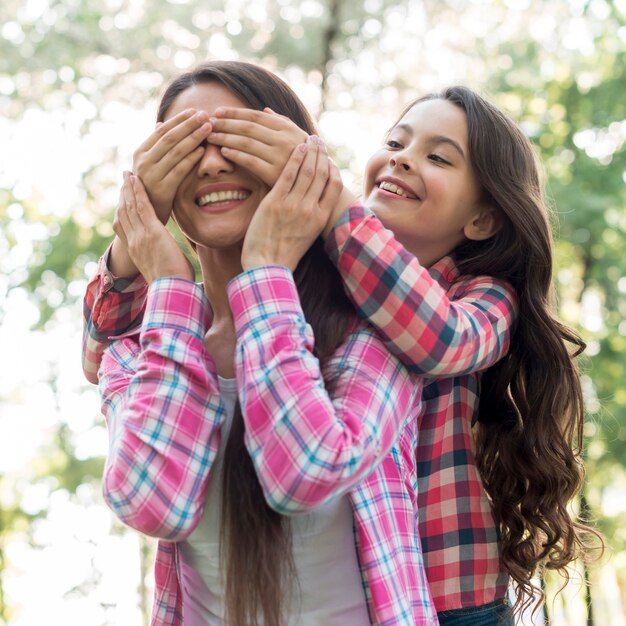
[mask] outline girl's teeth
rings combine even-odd
[[[199,198],[198,204],[201,206],[223,202],[237,200],[244,200],[251,194],[247,191],[243,190],[227,190],[223,191],[212,192]]]
[[[407,196],[405,190],[399,187],[393,183],[384,181],[380,183],[379,187],[382,189],[400,196]]]

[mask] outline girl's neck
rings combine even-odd
[[[205,336],[204,343],[215,362],[218,374],[226,378],[234,378],[234,358],[236,339],[232,314],[227,295],[227,286],[230,280],[242,272],[241,259],[241,250],[232,248],[216,249],[198,247],[198,256],[202,273],[205,292],[210,303],[213,315],[212,324]]]

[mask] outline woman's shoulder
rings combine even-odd
[[[364,320],[355,317],[349,327],[345,337],[325,366],[325,375],[334,375],[347,370],[358,371],[362,374],[395,378],[401,373],[402,377],[406,376],[411,377],[413,376],[393,353],[388,349],[380,335],[373,326]]]

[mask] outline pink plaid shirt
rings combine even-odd
[[[312,353],[314,337],[304,319],[291,273],[283,267],[266,267],[243,273],[228,285],[237,334],[236,374],[246,429],[246,441],[268,503],[285,515],[304,513],[345,492],[352,504],[361,575],[372,624],[432,625],[437,623],[425,578],[416,525],[415,426],[420,408],[421,382],[392,357],[372,330],[357,324],[327,366],[327,375],[334,379],[332,398],[328,396],[318,362]],[[137,530],[159,538],[155,571],[155,596],[152,624],[182,625],[181,593],[178,579],[176,542],[188,536],[200,520],[211,466],[217,450],[224,412],[219,395],[214,364],[202,342],[212,316],[201,286],[179,279],[159,279],[146,291],[137,280],[124,285],[125,295],[111,289],[112,281],[103,261],[86,294],[86,345],[97,348],[88,354],[86,372],[93,381],[93,368],[102,357],[98,376],[110,441],[103,486],[106,501],[120,519]],[[97,323],[121,319],[141,321],[135,328],[104,348],[113,329],[96,331]]]
[[[360,315],[377,328],[389,349],[413,371],[426,379],[423,393],[424,409],[418,421],[419,438],[417,452],[419,529],[429,585],[438,611],[477,606],[504,598],[509,578],[500,562],[499,532],[474,461],[472,425],[477,413],[481,372],[502,358],[509,349],[511,330],[517,316],[517,299],[511,284],[486,276],[461,277],[452,257],[445,257],[427,270],[395,240],[393,236],[370,211],[359,205],[353,205],[339,220],[326,243],[327,250],[336,265]]]

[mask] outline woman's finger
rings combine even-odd
[[[328,215],[335,207],[343,190],[343,182],[339,170],[330,158],[328,161],[328,178],[319,200],[319,207],[323,214]]]
[[[135,175],[130,175],[130,184],[134,198],[136,213],[144,228],[148,228],[161,225],[151,203],[142,181]]]
[[[319,137],[314,136],[309,140],[316,145],[318,149],[314,172],[310,185],[307,191],[307,196],[310,201],[317,203],[321,197],[328,181],[329,171],[329,160],[325,144]]]
[[[137,210],[137,205],[135,195],[131,181],[131,172],[124,172],[124,178],[122,188],[126,210],[126,214],[128,226],[125,230],[126,230],[127,237],[130,237],[131,233],[138,230],[142,227],[142,222]]]
[[[269,195],[284,197],[292,192],[293,186],[300,174],[300,169],[302,164],[308,156],[309,148],[306,144],[299,144],[293,151],[277,181]]]
[[[291,194],[294,199],[301,199],[305,197],[315,178],[316,174],[316,167],[319,151],[319,145],[311,141],[307,141],[307,152],[303,161],[300,166],[296,179],[292,187]]]
[[[125,245],[127,245],[127,237],[126,232],[130,227],[128,221],[127,210],[124,195],[123,185],[120,189],[118,204],[113,223],[113,229],[116,235],[122,240]]]

